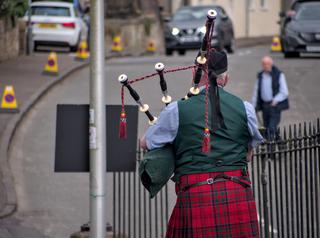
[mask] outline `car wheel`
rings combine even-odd
[[[167,56],[171,56],[173,54],[173,50],[171,49],[166,48],[166,52],[165,52]]]
[[[181,55],[185,55],[186,51],[187,50],[178,50],[178,54]]]
[[[70,51],[73,52],[77,52],[78,48],[78,45],[74,45],[76,46],[70,46]]]
[[[36,52],[37,50],[38,44],[34,42],[33,47],[33,51]]]
[[[287,58],[298,58],[300,56],[299,52],[284,52],[284,57]]]
[[[70,51],[73,52],[77,52],[81,39],[81,35],[79,34],[77,42],[74,46],[70,46]]]

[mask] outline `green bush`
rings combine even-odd
[[[0,0],[0,17],[9,17],[13,18],[18,17],[23,17],[28,7],[28,0]]]

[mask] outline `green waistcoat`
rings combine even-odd
[[[187,100],[178,102],[179,120],[179,126],[177,135],[173,143],[176,156],[175,169],[175,175],[173,179],[175,181],[182,175],[186,174],[210,172],[220,172],[240,169],[245,168],[247,164],[246,159],[246,155],[250,138],[247,122],[247,117],[245,107],[243,101],[237,97],[219,88],[220,98],[220,105],[221,109],[227,129],[219,129],[213,133],[211,131],[211,152],[207,154],[202,153],[202,148],[203,132],[205,125],[205,89],[198,95]],[[209,104],[209,125],[211,129],[211,107]]]

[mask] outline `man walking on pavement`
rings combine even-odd
[[[259,237],[259,229],[255,202],[247,169],[247,164],[252,155],[252,148],[261,143],[263,139],[258,131],[255,111],[252,105],[227,92],[223,88],[226,84],[229,77],[227,73],[227,55],[222,52],[211,52],[208,57],[209,101],[206,100],[206,81],[203,77],[200,82],[200,93],[184,101],[173,102],[166,107],[161,113],[156,124],[150,127],[141,141],[142,148],[151,150],[163,147],[168,143],[172,144],[175,156],[175,168],[173,180],[176,184],[177,201],[169,221],[166,238],[193,238],[216,237]],[[205,130],[213,138],[208,142],[209,150],[204,150],[203,131],[206,115],[208,115],[209,126]],[[209,111],[204,109],[207,102],[209,103]]]
[[[285,76],[283,72],[282,72],[275,66],[271,57],[267,56],[262,58],[262,66],[263,70],[257,74],[257,80],[253,92],[252,103],[255,108],[257,112],[262,111],[263,120],[263,124],[267,131],[267,136],[272,137],[277,136],[277,128],[280,122],[281,118],[281,111],[289,108],[288,96],[289,94]]]

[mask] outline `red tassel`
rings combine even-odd
[[[120,139],[124,139],[127,138],[127,127],[126,129],[127,124],[126,120],[126,116],[125,112],[121,112],[120,117],[120,121],[119,136]]]
[[[205,153],[209,153],[211,148],[210,141],[210,130],[207,128],[205,128],[204,132],[204,136],[202,146],[202,152]]]

